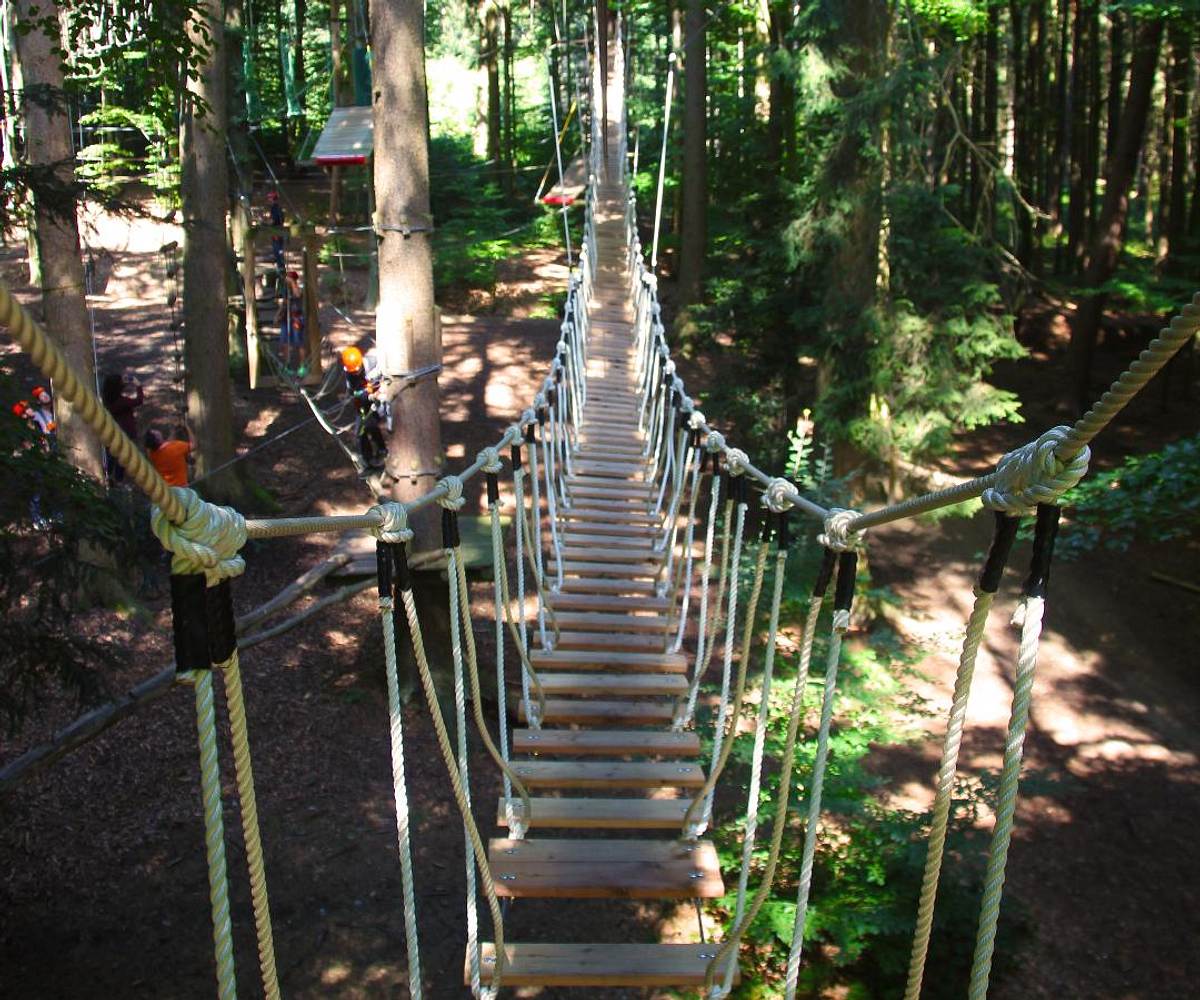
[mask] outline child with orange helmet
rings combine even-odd
[[[361,457],[367,468],[378,469],[383,467],[387,452],[386,444],[380,427],[386,402],[379,397],[380,377],[377,355],[373,349],[364,354],[358,347],[352,346],[341,351],[341,360],[348,390],[355,403],[357,411],[356,434]]]

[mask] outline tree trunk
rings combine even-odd
[[[878,155],[880,122],[841,123],[838,142],[825,166],[823,186],[832,211],[844,213],[838,241],[825,270],[826,353],[817,379],[827,393],[837,387],[841,399],[838,416],[844,420],[865,411],[867,334],[877,301],[880,226],[882,214],[882,165]],[[831,57],[845,68],[830,82],[834,94],[845,106],[872,89],[886,73],[890,14],[886,0],[864,2],[845,7],[841,21],[831,39]],[[844,439],[835,447],[835,474],[844,473],[858,460],[854,450]]]
[[[432,261],[428,152],[428,124],[424,48],[424,11],[419,0],[371,4],[371,35],[374,48],[374,189],[383,235],[379,242],[379,301],[376,313],[376,335],[384,375],[393,377],[441,362],[441,337],[435,314]],[[395,499],[407,502],[431,490],[440,474],[442,459],[438,384],[435,376],[425,376],[412,385],[392,381],[393,430],[388,436],[387,469]],[[440,539],[436,533],[437,507],[428,507],[414,515],[415,549],[439,548]],[[406,225],[415,231],[406,236],[397,230]]]
[[[685,24],[684,65],[684,128],[682,190],[681,238],[677,293],[681,311],[700,301],[707,242],[706,222],[707,202],[706,97],[707,93],[705,12],[703,0],[687,0]]]
[[[1057,67],[1052,116],[1057,115],[1058,126],[1056,133],[1048,189],[1050,193],[1056,247],[1054,268],[1058,273],[1064,270],[1061,254],[1065,216],[1064,187],[1068,173],[1070,124],[1071,116],[1070,91],[1068,84],[1069,62],[1070,4],[1068,0],[1059,0],[1058,14]]]
[[[1125,18],[1120,10],[1112,10],[1108,15],[1110,19],[1109,68],[1106,106],[1107,124],[1105,146],[1106,155],[1115,148],[1120,117],[1121,102],[1124,89],[1125,59]]]
[[[497,9],[493,0],[486,0],[482,18],[482,31],[480,39],[481,57],[486,73],[487,85],[487,129],[486,158],[492,170],[502,167],[501,135],[502,129],[501,95],[498,56],[499,38]]]
[[[304,109],[305,91],[307,80],[304,46],[304,35],[307,13],[307,0],[295,0],[294,7],[296,31],[295,43],[294,80],[296,99],[299,105],[299,114],[294,125],[297,142],[302,141],[305,132],[306,118]],[[298,155],[297,149],[292,155]]]
[[[504,115],[503,152],[504,167],[502,177],[506,196],[511,200],[515,193],[515,127],[516,98],[514,84],[513,62],[514,58],[512,27],[512,8],[510,4],[503,8],[503,67]]]
[[[47,172],[40,182],[45,189],[33,192],[33,232],[37,248],[45,327],[84,384],[94,387],[96,382],[93,347],[86,302],[77,213],[74,155],[60,60],[55,50],[60,43],[37,29],[15,34],[25,90],[25,156],[30,168]],[[66,400],[54,398],[59,448],[73,466],[98,479],[103,479],[103,453],[99,441]],[[41,0],[16,0],[17,24],[30,25],[39,17],[58,16],[58,8]]]
[[[1187,235],[1186,202],[1187,189],[1188,113],[1191,69],[1188,32],[1177,19],[1171,22],[1168,34],[1171,57],[1171,64],[1168,80],[1171,104],[1172,141],[1170,195],[1167,214],[1166,233],[1167,242],[1166,253],[1168,268],[1175,269]]]
[[[1071,273],[1082,273],[1086,248],[1087,205],[1090,197],[1086,181],[1086,172],[1090,95],[1089,95],[1086,51],[1087,43],[1088,0],[1074,0],[1075,14],[1072,41],[1072,58],[1070,88],[1069,205],[1067,220],[1067,262]]]
[[[1145,133],[1164,26],[1161,18],[1140,22],[1133,39],[1129,90],[1121,116],[1116,146],[1110,152],[1105,173],[1105,195],[1084,279],[1085,288],[1095,289],[1104,284],[1115,270],[1122,247],[1122,237],[1128,206],[1128,193],[1136,168]],[[1075,402],[1082,413],[1090,402],[1090,382],[1092,362],[1103,308],[1103,295],[1093,292],[1079,302],[1071,333]]]
[[[196,443],[195,477],[205,476],[234,457],[234,440],[227,325],[228,255],[226,226],[228,180],[226,150],[226,49],[223,30],[224,14],[222,0],[200,0],[186,29],[197,39],[210,37],[208,54],[195,77],[187,80],[181,115],[181,194],[184,237],[183,270],[183,309],[188,422]],[[205,479],[205,493],[212,499],[237,504],[242,498],[243,488],[233,466]]]

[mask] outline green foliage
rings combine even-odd
[[[1200,528],[1200,436],[1190,436],[1175,442],[1156,452],[1128,457],[1118,469],[1090,476],[1065,495],[1063,502],[1066,512],[1056,545],[1056,552],[1067,559],[1100,546],[1122,551],[1136,542],[1158,543],[1194,535]]]

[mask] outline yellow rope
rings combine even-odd
[[[501,984],[505,963],[503,919],[485,848],[474,820],[441,709],[424,645],[419,617],[411,589],[402,589],[401,597],[409,627],[410,639],[437,740],[471,847],[478,865],[494,927],[496,962],[492,977],[492,988],[497,991]]]
[[[204,815],[206,850],[219,1000],[236,1000],[236,980],[232,942],[228,876],[225,846],[212,672],[206,669],[182,675],[180,679],[194,685],[201,777],[202,806]]]
[[[246,852],[262,982],[267,1000],[279,1000],[280,995],[274,950],[272,925],[269,904],[246,716],[238,653],[236,647],[230,658],[215,668],[221,671],[225,687],[230,722],[236,778]]]
[[[457,583],[460,613],[465,641],[467,673],[471,688],[473,716],[481,737],[489,754],[500,769],[511,782],[521,799],[525,817],[532,817],[532,806],[529,794],[523,783],[500,753],[492,740],[483,714],[481,690],[478,669],[477,655],[469,604],[469,592],[464,564],[459,547],[455,547],[447,551]]]

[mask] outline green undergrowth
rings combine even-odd
[[[892,773],[901,766],[922,784],[931,781],[930,740],[940,743],[944,705],[929,706],[912,692],[921,650],[906,646],[888,627],[856,627],[843,646],[822,802],[822,819],[807,917],[800,997],[892,998],[903,991],[926,852],[928,816],[896,804]],[[828,648],[828,605],[822,614],[804,698],[805,718],[796,752],[784,845],[770,896],[744,938],[741,958],[742,982],[733,995],[742,998],[780,997],[796,909],[796,896]],[[973,947],[982,869],[991,822],[979,824],[994,790],[991,774],[958,781],[931,949],[924,998],[963,996]],[[779,766],[799,662],[798,641],[818,557],[816,545],[797,545],[789,561],[781,618],[787,627],[777,652],[771,692],[764,773],[750,895],[757,889],[768,854],[772,825],[781,800]],[[722,779],[723,794],[712,830],[730,893],[709,908],[727,927],[734,911],[753,744],[748,732],[738,739]],[[1018,904],[1010,899],[1004,903],[995,975],[1002,975],[1027,926]],[[861,579],[855,614],[896,600],[894,595]],[[752,653],[752,672],[761,672],[769,580],[760,608],[759,637]],[[746,716],[756,714],[761,692],[756,680],[749,689]],[[699,731],[711,733],[712,713],[698,717]]]
[[[430,141],[430,173],[438,179],[431,187],[434,220],[434,280],[438,297],[476,291],[495,295],[499,263],[536,249],[561,247],[564,239],[560,212],[531,204],[525,199],[506,199],[493,169],[472,152],[469,137],[443,134]],[[572,243],[577,250],[581,209],[572,211]]]

